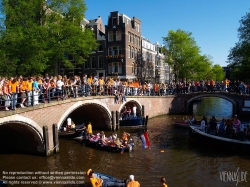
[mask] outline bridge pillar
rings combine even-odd
[[[49,139],[48,126],[43,126],[43,134],[44,140],[45,152],[45,156],[49,156],[50,154],[49,143]]]
[[[146,106],[142,105],[142,114],[141,114],[144,119],[145,116],[145,107]]]
[[[120,112],[116,111],[116,129],[119,129],[120,127],[120,125],[119,122],[120,124],[119,119],[119,113]]]
[[[114,131],[116,129],[116,125],[114,124],[116,124],[115,120],[116,122],[115,115],[114,111],[111,111],[112,122],[111,126],[111,130]]]
[[[58,153],[59,151],[59,144],[58,129],[57,124],[53,124],[52,129],[53,127],[53,141],[54,153]]]

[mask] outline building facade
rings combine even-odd
[[[155,67],[155,82],[158,83],[168,83],[168,84],[172,81],[171,78],[171,68],[166,62],[166,57],[167,57],[164,52],[164,47],[163,45],[159,45],[158,41],[155,45],[156,49]]]
[[[106,60],[107,66],[106,77],[115,77],[119,76],[119,78],[124,80],[126,79],[130,80],[137,79],[138,70],[137,66],[139,63],[141,55],[141,21],[134,17],[132,19],[124,14],[119,14],[117,10],[114,12],[110,12],[108,19],[108,23],[106,26]]]
[[[70,76],[87,74],[89,76],[97,75],[98,79],[103,76],[107,78],[111,77],[116,78],[118,77],[123,80],[127,80],[131,81],[135,79],[141,81],[159,83],[168,83],[171,81],[170,74],[170,67],[165,62],[165,55],[162,51],[162,47],[157,43],[155,44],[151,43],[149,39],[141,36],[141,21],[135,17],[131,18],[123,14],[119,14],[118,10],[109,13],[107,25],[104,25],[101,17],[99,15],[97,19],[88,20],[84,19],[82,22],[81,27],[84,29],[88,28],[92,30],[99,45],[96,50],[91,53],[87,61],[83,64],[70,69],[64,68],[60,68],[60,72],[63,76],[65,74]],[[74,60],[73,57],[69,56],[70,60]]]
[[[156,45],[151,43],[150,40],[144,37],[142,37],[142,56],[141,75],[141,79],[146,82],[155,82],[155,77],[156,63],[155,65],[156,59],[155,61],[157,53],[156,49]]]
[[[97,19],[89,20],[89,22],[85,26],[92,30],[96,39],[98,43],[98,45],[97,49],[90,54],[89,58],[83,65],[82,70],[83,68],[82,74],[86,74],[89,76],[97,75],[97,77],[101,77],[106,75],[106,63],[105,59],[106,49],[106,42],[105,29],[105,25],[104,25],[101,17],[99,15]]]

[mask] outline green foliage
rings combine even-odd
[[[247,13],[240,21],[240,26],[238,30],[239,41],[236,43],[234,47],[230,49],[230,52],[228,56],[228,60],[229,66],[231,69],[232,78],[235,80],[249,81],[250,79],[249,73],[250,71],[250,52],[249,54],[250,48],[250,13]]]
[[[221,70],[224,70],[218,65],[212,66],[211,58],[208,56],[200,54],[200,49],[197,45],[193,37],[191,32],[183,31],[179,29],[176,31],[171,30],[168,32],[168,36],[162,38],[167,49],[166,50],[167,58],[166,62],[173,68],[173,72],[176,76],[176,81],[180,80],[205,80],[210,79],[219,80],[224,79],[222,77]]]
[[[0,39],[1,51],[0,55],[4,57],[0,59],[0,69],[4,68],[5,64],[11,64],[12,67],[5,73],[15,75],[17,74],[28,75],[40,74],[46,71],[50,72],[54,70],[58,62],[60,62],[67,67],[72,67],[77,64],[82,64],[92,51],[97,48],[97,43],[92,32],[88,29],[82,30],[80,25],[84,17],[84,13],[87,9],[83,0],[51,0],[47,1],[41,0],[32,1],[28,0],[2,0],[3,9],[2,10],[2,14],[6,15],[5,23],[5,27],[1,27],[1,37]],[[68,60],[66,54],[73,55],[76,62],[75,64]]]

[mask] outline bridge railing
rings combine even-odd
[[[221,86],[208,87],[206,86],[196,86],[172,87],[146,88],[138,87],[140,88],[119,86],[105,85],[102,86],[98,85],[93,85],[85,84],[80,86],[64,86],[60,89],[54,88],[45,89],[41,89],[38,91],[34,90],[26,92],[14,93],[7,95],[0,95],[0,110],[15,110],[18,106],[19,108],[30,107],[44,103],[49,103],[55,101],[64,100],[70,98],[84,97],[93,96],[116,96],[122,93],[123,97],[130,96],[165,96],[179,94],[195,93],[204,92],[224,92],[240,94],[249,94],[249,87],[244,92],[238,87],[232,87],[224,88]]]

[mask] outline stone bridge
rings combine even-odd
[[[12,111],[0,112],[0,142],[1,150],[5,152],[20,152],[36,154],[50,155],[59,151],[58,129],[62,126],[66,124],[66,120],[69,116],[76,124],[86,123],[90,120],[94,129],[115,129],[118,123],[118,115],[114,115],[120,113],[124,105],[132,108],[135,104],[137,107],[137,116],[149,116],[150,118],[164,114],[181,114],[190,113],[191,111],[192,102],[199,97],[219,97],[232,102],[234,111],[239,115],[249,115],[249,106],[250,97],[231,94],[219,93],[195,93],[193,94],[183,94],[167,96],[140,96],[128,97],[126,101],[122,104],[114,104],[114,97],[99,96],[74,98],[62,101],[55,101],[50,103],[37,105],[33,107]]]

